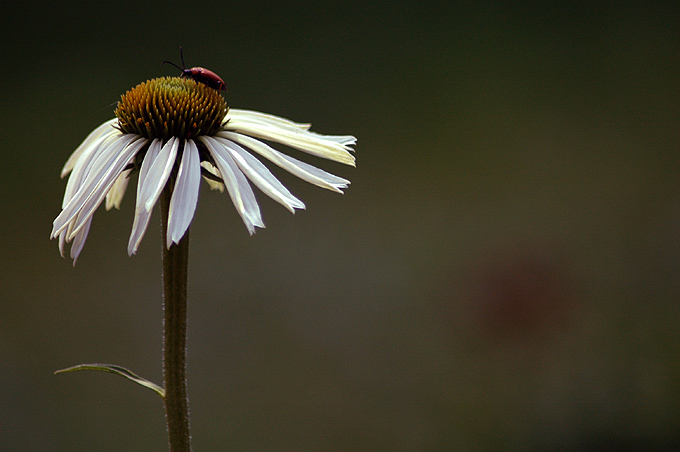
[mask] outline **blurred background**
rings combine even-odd
[[[670,2],[388,2],[146,2],[101,4],[69,2],[20,2],[0,7],[2,162],[0,176],[0,442],[1,451],[167,451],[163,406],[155,393],[103,372],[53,375],[54,370],[85,362],[116,363],[160,384],[162,323],[158,211],[136,257],[127,257],[126,246],[133,219],[134,188],[130,189],[120,211],[99,210],[76,268],[48,237],[66,185],[58,176],[67,157],[92,129],[112,116],[113,105],[124,91],[149,78],[178,74],[162,60],[178,61],[181,44],[187,65],[211,68],[226,81],[228,105],[313,123],[314,132],[357,135],[357,169],[309,157],[300,158],[353,181],[343,197],[314,187],[275,168],[274,172],[308,207],[294,216],[258,192],[266,228],[250,238],[227,195],[202,189],[192,229],[189,280],[189,389],[195,451],[677,451],[680,423],[680,171],[679,144],[680,8]]]

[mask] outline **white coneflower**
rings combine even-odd
[[[71,155],[61,173],[62,177],[71,174],[66,187],[61,212],[54,221],[51,237],[58,238],[60,251],[63,257],[66,243],[72,242],[70,253],[75,262],[83,247],[95,211],[106,198],[106,210],[119,207],[132,171],[139,171],[135,216],[128,246],[130,256],[136,252],[146,230],[152,210],[168,181],[174,184],[167,226],[166,247],[179,242],[191,223],[197,203],[200,179],[204,177],[213,188],[226,189],[251,235],[257,227],[264,227],[259,207],[249,181],[256,185],[261,191],[293,212],[305,207],[251,152],[255,153],[304,180],[318,186],[341,193],[350,182],[277,151],[262,140],[283,144],[310,154],[354,166],[354,156],[349,152],[357,140],[352,136],[328,136],[309,132],[309,125],[254,111],[229,109],[218,91],[188,78],[167,77],[150,80],[135,87],[122,96],[115,113],[116,117],[97,127]]]

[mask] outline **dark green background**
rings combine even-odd
[[[295,215],[258,193],[267,228],[250,238],[226,195],[202,189],[192,229],[190,280],[189,383],[195,451],[481,451],[674,450],[680,426],[680,163],[679,155],[680,9],[647,2],[539,2],[261,3],[253,2],[110,3],[22,2],[0,9],[2,167],[0,181],[0,451],[167,451],[162,403],[152,392],[108,374],[51,375],[54,370],[87,361],[121,364],[158,383],[161,379],[160,237],[157,213],[136,257],[125,254],[134,210],[134,182],[120,211],[98,211],[77,268],[61,258],[49,235],[66,183],[58,178],[63,162],[89,131],[112,116],[112,105],[125,90],[148,78],[177,74],[161,60],[179,61],[178,46],[184,46],[187,65],[211,68],[225,80],[229,105],[312,122],[315,132],[357,135],[357,169],[311,158],[305,160],[353,181],[344,197],[321,190],[274,169],[308,209]]]

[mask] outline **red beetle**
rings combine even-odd
[[[196,82],[205,84],[210,87],[217,90],[226,90],[226,86],[223,80],[216,74],[212,71],[201,67],[186,68],[183,58],[183,51],[181,46],[180,48],[180,54],[183,67],[181,68],[177,65],[169,61],[163,61],[162,65],[168,63],[174,66],[182,71],[182,77],[187,78],[191,78]]]

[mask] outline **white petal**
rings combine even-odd
[[[168,220],[167,241],[166,245],[169,249],[172,243],[179,243],[189,226],[193,218],[197,203],[201,177],[200,168],[200,158],[197,146],[193,140],[186,140],[184,144],[184,149],[176,181],[174,187],[169,209]]]
[[[150,145],[142,162],[139,173],[137,191],[138,198],[136,204],[137,209],[145,205],[146,201],[140,202],[139,196],[143,191],[143,187],[148,184],[150,180],[149,176],[150,170],[155,164],[158,166],[164,165],[164,162],[159,165],[156,163],[158,157],[161,152],[162,146],[162,139],[154,139]],[[150,182],[152,186],[156,186],[158,181],[154,180]]]
[[[135,213],[132,230],[129,240],[128,247],[128,255],[136,254],[136,252],[146,231],[151,215],[151,210],[147,210],[144,205],[145,201],[141,194],[143,185],[148,181],[147,177],[150,168],[153,164],[161,150],[161,145],[162,141],[159,139],[154,139],[148,149],[140,168],[137,189],[137,193]]]
[[[66,256],[64,256],[64,251],[66,240],[66,234],[67,233],[63,232],[59,234],[58,235],[58,241],[59,251],[62,258]]]
[[[80,157],[85,150],[94,145],[104,137],[109,134],[121,133],[113,127],[118,121],[117,117],[110,120],[107,121],[92,131],[71,155],[65,164],[62,170],[61,175],[62,179],[71,171],[75,165],[75,163]]]
[[[289,191],[261,162],[240,146],[233,142],[223,138],[216,138],[230,153],[233,159],[244,174],[264,193],[284,206],[294,214],[294,209],[304,209],[304,203],[292,195]]]
[[[204,176],[204,179],[209,186],[211,190],[217,190],[221,192],[221,193],[225,191],[225,187],[223,183],[209,178]],[[206,171],[217,177],[221,177],[217,168],[208,161],[201,161],[201,167]]]
[[[135,135],[123,135],[105,149],[102,149],[94,162],[85,180],[55,221],[52,236],[56,236],[67,227],[70,229],[66,240],[72,240],[74,236],[101,203],[111,187],[134,154],[146,144],[147,140]]]
[[[148,226],[152,211],[143,210],[135,214],[132,230],[128,244],[128,255],[131,256],[137,252],[139,246]]]
[[[348,146],[355,145],[357,140],[356,137],[349,135],[324,135],[309,131],[308,134],[309,135],[323,141],[329,141],[337,143],[345,147],[349,151],[353,152],[355,151]]]
[[[113,208],[119,209],[124,195],[129,182],[129,176],[132,170],[124,170],[120,175],[115,182],[109,191],[106,196],[106,200],[105,207],[107,211]]]
[[[351,182],[348,180],[334,175],[307,163],[296,159],[290,156],[281,153],[281,157],[287,161],[294,167],[319,181],[323,181],[324,184],[328,184],[335,189],[334,191],[342,193],[341,189],[347,188],[347,187]]]
[[[89,232],[92,220],[92,217],[89,217],[82,229],[77,233],[75,237],[70,251],[70,255],[73,260],[73,266],[75,267],[76,262],[79,255],[82,250]]]
[[[265,125],[269,125],[277,127],[287,128],[293,130],[306,130],[310,128],[312,124],[304,123],[296,123],[290,120],[270,114],[249,110],[233,109],[229,109],[226,120],[257,122]]]
[[[227,138],[232,141],[240,144],[256,152],[287,171],[296,176],[304,180],[317,186],[337,192],[342,193],[341,189],[346,188],[350,181],[331,174],[306,163],[300,161],[284,154],[276,150],[264,143],[251,137],[231,132],[221,132],[219,135]]]
[[[251,235],[255,232],[255,227],[264,227],[259,207],[254,194],[246,178],[233,160],[229,153],[220,142],[213,138],[201,135],[200,139],[206,146],[210,152],[221,174],[233,203]]]
[[[66,187],[62,204],[62,209],[66,206],[79,189],[90,172],[94,163],[109,146],[115,146],[115,143],[124,135],[118,132],[117,134],[107,134],[99,140],[82,150],[73,168]],[[125,146],[120,142],[121,147]]]
[[[288,128],[274,126],[252,121],[233,118],[224,125],[222,130],[236,132],[251,136],[284,144],[307,153],[345,164],[355,166],[355,158],[350,152],[349,144],[357,140],[351,136],[324,136],[304,130],[292,130]],[[219,132],[217,136],[221,136],[224,132]]]
[[[74,224],[73,230],[68,237],[71,238],[81,228],[83,224],[94,212],[99,206],[132,157],[144,147],[148,141],[146,138],[140,138],[130,144],[123,150],[119,156],[110,162],[110,168],[103,176],[93,189],[90,195],[83,205],[78,214],[77,220]]]
[[[136,138],[132,135],[121,135],[114,139],[109,139],[99,145],[99,149],[90,150],[77,161],[73,172],[67,184],[63,202],[62,211],[53,223],[52,237],[55,237],[68,226],[71,221],[75,218],[96,184],[108,168],[103,164],[119,155],[126,146]]]
[[[152,209],[165,186],[173,168],[179,147],[180,141],[177,137],[172,137],[162,148],[160,152],[149,169],[142,188],[141,196],[145,201],[145,209],[150,210]]]

